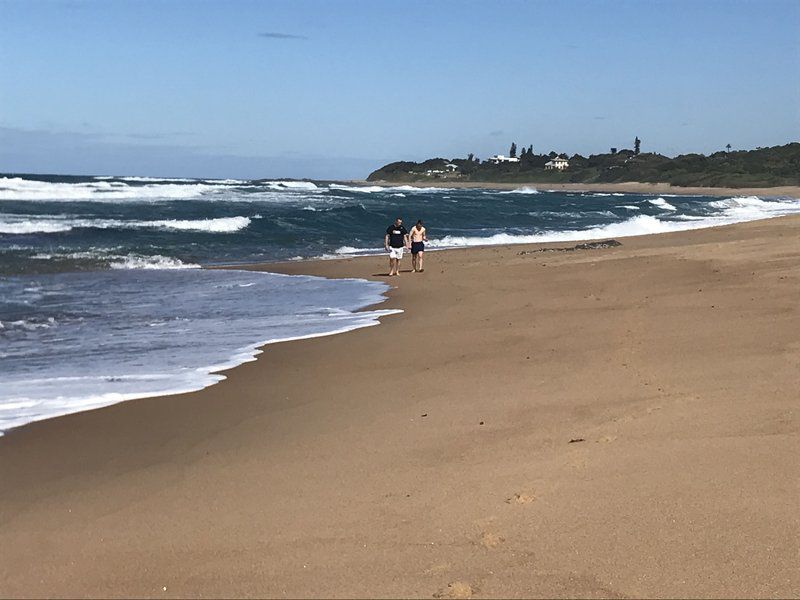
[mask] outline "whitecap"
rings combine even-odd
[[[176,258],[159,255],[145,256],[133,254],[129,254],[118,261],[112,262],[108,265],[113,269],[142,269],[151,270],[174,269],[194,269],[201,267],[197,264],[185,263]]]
[[[678,209],[674,206],[668,202],[662,197],[659,197],[654,199],[649,200],[649,203],[660,208],[664,210],[671,211],[677,211]]]

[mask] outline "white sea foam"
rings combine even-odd
[[[131,225],[136,228],[140,227],[149,228],[162,228],[180,230],[204,231],[218,233],[229,233],[241,230],[249,226],[251,222],[250,218],[241,216],[207,219],[185,220],[165,220],[134,222]],[[120,222],[125,226],[126,221]]]
[[[526,186],[512,190],[496,192],[502,194],[524,194],[528,195],[535,194],[539,194],[541,191],[531,187]]]
[[[0,233],[13,234],[54,233],[83,228],[106,229],[145,229],[149,228],[170,230],[199,231],[215,233],[231,233],[244,229],[250,225],[251,221],[249,217],[240,216],[205,219],[137,221],[128,221],[116,219],[76,219],[58,215],[48,215],[35,220],[25,219],[0,221]]]
[[[249,181],[245,180],[235,179],[205,179],[203,182],[216,185],[236,185],[249,184]]]
[[[43,200],[72,201],[77,200],[110,201],[133,199],[153,200],[158,199],[185,199],[194,198],[218,188],[216,186],[204,184],[154,183],[148,185],[132,186],[122,181],[95,180],[91,182],[73,183],[36,181],[19,178],[1,177],[0,182],[0,200]]]
[[[111,249],[102,250],[100,249],[92,249],[94,250],[85,251],[62,253],[39,253],[29,257],[34,260],[46,260],[59,259],[80,260],[84,259],[95,260],[119,259],[125,257],[111,253]]]
[[[709,206],[723,209],[727,211],[738,211],[742,209],[749,211],[756,211],[769,213],[782,212],[795,212],[800,210],[800,199],[793,199],[787,198],[766,200],[755,196],[745,196],[743,197],[733,197],[709,202]]]
[[[38,220],[32,221],[27,219],[16,221],[0,221],[0,234],[17,234],[50,233],[70,231],[73,227],[69,224],[55,221],[44,221]]]
[[[3,384],[0,388],[0,434],[14,427],[49,418],[97,408],[132,399],[181,393],[201,389],[226,378],[219,372],[256,358],[264,344],[331,335],[378,324],[379,317],[403,312],[398,310],[360,310],[384,300],[385,284],[355,280],[335,280],[238,271],[193,271],[166,273],[150,271],[131,279],[117,272],[68,274],[38,277],[42,287],[59,292],[60,304],[49,302],[31,308],[29,312],[59,310],[73,319],[59,324],[53,319],[34,318],[0,323],[0,336],[6,336],[19,359],[7,364],[0,362]],[[25,297],[21,282],[0,282],[3,292],[14,292],[15,297]],[[113,311],[101,310],[111,303]]]
[[[398,186],[393,186],[385,189],[392,191],[399,192],[433,193],[450,192],[456,191],[454,188],[438,187],[419,187],[407,185],[402,185]]]
[[[0,321],[0,330],[8,331],[13,330],[21,330],[32,331],[37,329],[54,327],[57,324],[54,318],[50,317],[44,320],[28,320],[24,319],[13,321]]]
[[[145,256],[132,254],[122,257],[113,257],[118,259],[108,265],[113,269],[141,269],[152,270],[175,269],[193,269],[200,268],[199,264],[185,263],[176,258],[159,255]]]
[[[338,184],[330,184],[328,189],[352,192],[363,193],[370,193],[387,191],[391,189],[386,187],[376,186],[349,186]]]
[[[135,182],[160,182],[165,181],[179,183],[189,183],[198,181],[197,179],[183,178],[173,178],[165,177],[161,178],[157,177],[131,176],[123,176],[115,178],[121,180]]]
[[[709,206],[723,210],[719,213],[706,216],[694,216],[688,215],[667,220],[647,215],[638,215],[624,221],[584,230],[569,230],[522,235],[501,233],[486,237],[472,236],[449,236],[428,242],[427,246],[444,248],[449,247],[549,242],[556,241],[574,241],[598,239],[609,237],[627,237],[713,227],[789,214],[800,213],[800,199],[766,200],[756,197],[741,197],[709,202]]]
[[[569,230],[537,233],[526,235],[520,235],[501,233],[486,237],[470,236],[449,236],[436,240],[431,240],[427,245],[441,248],[467,246],[518,244],[525,243],[538,243],[562,241],[574,241],[600,239],[610,237],[625,237],[684,230],[713,225],[707,218],[702,225],[696,222],[684,222],[666,221],[647,215],[638,215],[627,220],[620,222],[583,230]]]
[[[267,181],[262,184],[274,190],[315,190],[319,189],[317,185],[312,182],[306,181]]]
[[[621,208],[624,208],[630,210],[634,210],[638,211],[641,210],[640,207],[632,205],[622,205]]]
[[[380,252],[382,249],[377,247],[373,248],[360,248],[349,246],[342,246],[333,251],[337,255],[357,255],[372,254]]]
[[[648,200],[651,204],[660,208],[664,210],[671,211],[677,211],[676,207],[668,202],[662,197],[659,197],[654,199]]]
[[[384,192],[385,193],[409,192],[414,193],[428,193],[451,192],[455,190],[453,188],[425,187],[419,187],[407,185],[394,186],[360,185],[351,186],[340,184],[329,184],[328,189],[335,190],[367,194]]]

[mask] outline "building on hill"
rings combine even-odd
[[[448,163],[444,165],[447,172],[458,172],[459,168],[456,164],[452,163]]]
[[[561,171],[567,169],[569,166],[569,161],[566,159],[561,157],[557,157],[545,163],[545,170],[557,170]]]
[[[503,155],[495,155],[488,158],[486,161],[494,164],[507,163],[514,163],[519,162],[519,157],[507,157]]]

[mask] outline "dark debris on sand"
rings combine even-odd
[[[582,243],[571,247],[553,248],[544,248],[517,252],[521,256],[535,253],[550,252],[569,252],[579,250],[586,250],[601,249],[621,246],[622,244],[615,239]]]

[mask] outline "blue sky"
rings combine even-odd
[[[800,140],[800,8],[798,0],[522,2],[514,1],[217,1],[0,1],[0,171],[175,176],[361,178],[386,161],[505,153],[511,141],[542,151],[593,153],[631,146],[634,135],[642,138],[642,150],[669,154],[774,145]]]

